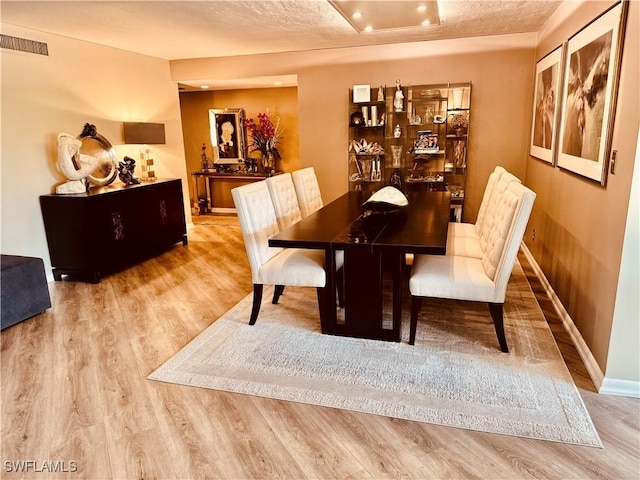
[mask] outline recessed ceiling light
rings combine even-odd
[[[201,85],[200,88],[203,89],[208,89],[209,87],[209,85]]]
[[[363,31],[370,32],[374,29],[373,28],[371,25],[367,25],[364,29],[365,30]]]
[[[362,16],[361,12],[357,11],[352,14],[352,18],[353,18],[357,19],[362,17]]]
[[[427,6],[425,5],[421,5],[417,7],[417,11],[420,12],[425,12],[427,10]]]
[[[426,26],[430,25],[430,21],[428,20],[429,19],[425,20],[422,22],[420,23],[424,26]]]

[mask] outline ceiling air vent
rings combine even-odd
[[[2,34],[0,34],[0,48],[16,50],[20,51],[48,56],[48,47],[46,43],[31,40]]]

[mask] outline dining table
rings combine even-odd
[[[368,198],[362,191],[350,191],[270,238],[269,245],[275,247],[311,249],[322,249],[325,253],[326,289],[333,294],[327,295],[321,322],[321,333],[399,342],[401,338],[403,275],[406,254],[421,254],[444,255],[446,251],[448,224],[450,219],[450,193],[446,191],[411,191],[406,194],[408,205],[401,208],[373,209],[365,203]],[[335,293],[338,274],[342,276],[344,292],[344,311],[339,316]],[[336,255],[343,255],[344,260],[342,268],[336,271]],[[391,299],[385,294],[391,285]]]

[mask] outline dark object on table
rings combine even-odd
[[[135,161],[132,157],[125,156],[122,162],[119,163],[118,167],[119,177],[121,181],[127,185],[137,184],[141,183],[140,182],[139,178],[134,176],[133,174],[135,170]]]
[[[51,303],[46,278],[43,260],[35,257],[8,255],[1,255],[1,277],[0,281],[1,289],[1,330],[41,313],[51,307]]]

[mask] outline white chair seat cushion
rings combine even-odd
[[[325,258],[324,250],[297,249],[291,248],[289,249],[284,249],[278,254],[274,256],[259,268],[259,283],[278,285],[320,287],[324,287],[326,283],[326,277],[324,268]]]
[[[474,238],[478,239],[479,237],[476,231],[476,224],[464,223],[450,222],[448,226],[448,237],[463,237]]]
[[[480,259],[460,256],[416,255],[414,259],[409,285],[410,293],[414,296],[469,300],[473,301],[494,302],[495,288],[494,283],[486,274]]]

